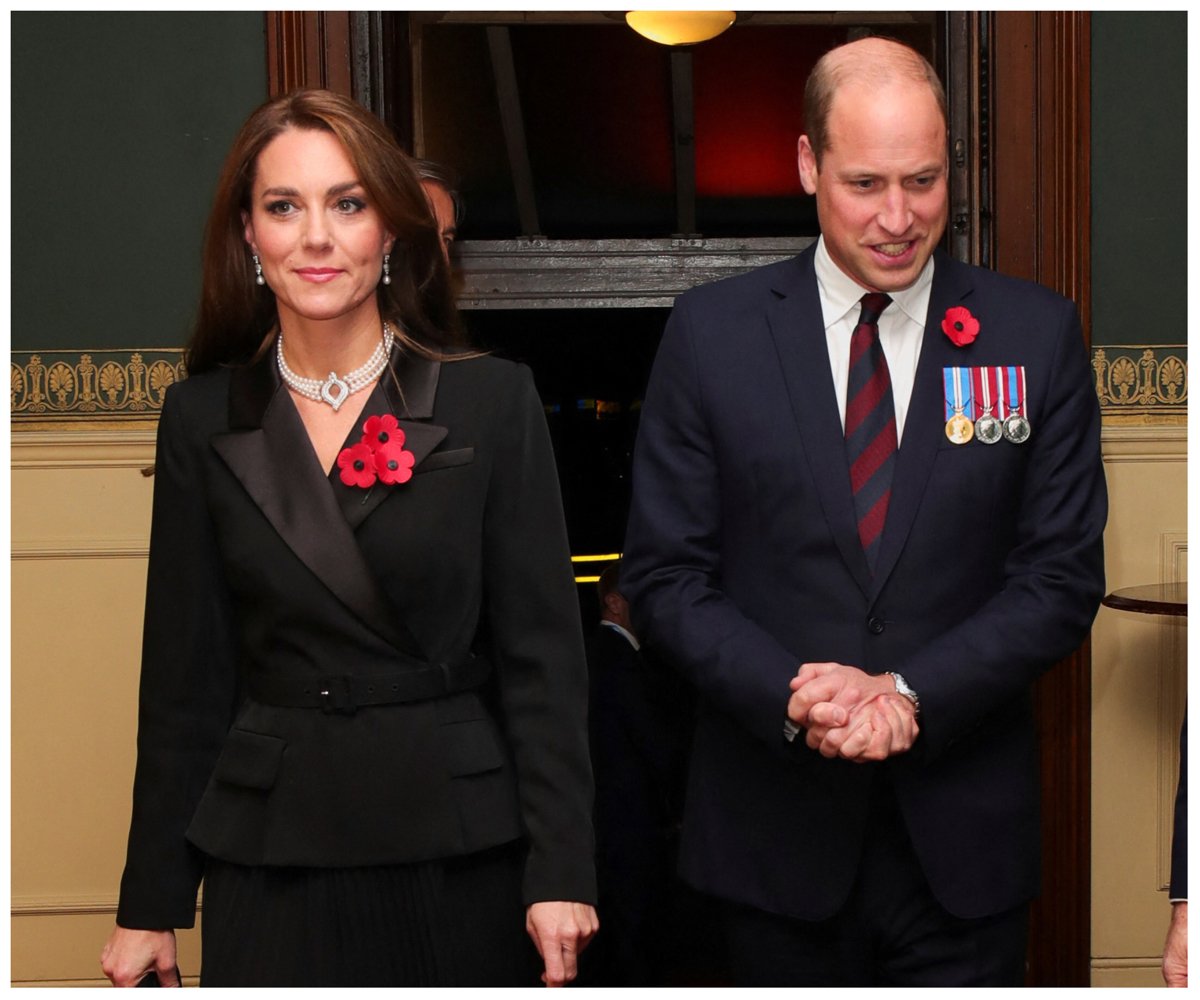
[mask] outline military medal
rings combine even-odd
[[[1028,420],[1021,412],[1026,400],[1025,387],[1025,371],[1023,366],[1013,366],[1005,369],[1005,379],[1008,395],[1007,401],[1009,413],[1003,420],[1003,436],[1013,444],[1023,444],[1031,435],[1031,426]]]
[[[981,402],[983,413],[976,421],[974,427],[976,437],[982,443],[990,445],[999,442],[1003,435],[1002,423],[992,413],[994,406],[992,401],[991,384],[991,371],[987,368],[977,368],[972,371],[976,378],[977,386],[977,395]]]
[[[969,379],[969,370],[957,368],[946,368],[944,372],[946,387],[946,398],[947,412],[952,414],[947,420],[945,431],[947,438],[956,445],[967,444],[974,435],[974,423],[969,417],[964,415],[964,410],[972,404],[969,392],[969,380],[966,384],[967,394],[964,402],[964,384],[962,376],[966,375]]]

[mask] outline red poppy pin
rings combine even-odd
[[[345,485],[364,489],[373,486],[377,479],[387,485],[401,484],[411,479],[415,455],[404,448],[405,434],[399,427],[397,418],[390,414],[368,417],[363,426],[363,437],[360,442],[342,450],[337,459],[341,480]]]
[[[944,333],[957,347],[963,347],[973,342],[979,334],[980,325],[967,308],[958,306],[947,309],[941,325]]]

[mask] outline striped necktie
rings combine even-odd
[[[888,506],[896,452],[898,447],[893,396],[889,371],[879,337],[878,319],[892,299],[884,293],[868,293],[862,297],[862,311],[851,338],[845,428],[845,440],[859,536],[871,571],[875,570],[880,540]]]

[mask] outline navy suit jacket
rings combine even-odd
[[[526,837],[525,900],[595,899],[590,774],[586,735],[586,663],[562,509],[544,414],[527,369],[489,357],[437,363],[395,353],[346,442],[357,443],[368,415],[395,414],[416,459],[407,483],[360,490],[324,473],[270,353],[253,365],[195,375],[168,391],[160,421],[145,629],[133,817],[118,916],[122,927],[190,927],[205,854],[246,865],[335,867],[403,863],[464,854]],[[416,700],[331,713],[256,694],[267,682],[319,689],[330,677],[415,675],[447,680]],[[450,679],[474,650],[480,654],[464,684]]]
[[[634,461],[634,492],[621,580],[638,634],[690,677],[701,695],[680,850],[683,874],[698,888],[775,913],[820,920],[839,910],[855,878],[873,780],[890,780],[933,893],[951,913],[971,918],[1003,911],[1035,896],[1039,882],[1038,763],[1030,700],[1031,682],[1084,639],[1103,595],[1102,535],[1108,506],[1099,445],[1100,419],[1076,309],[1070,302],[1043,288],[936,255],[928,317],[874,576],[861,551],[811,249],[794,259],[690,291],[677,299],[650,379]],[[902,674],[921,697],[921,732],[913,751],[878,765],[831,761],[782,735],[790,681],[802,662],[831,661]],[[944,366],[1024,365],[1032,436],[1024,443],[953,445],[944,434]],[[951,306],[966,306],[981,325],[974,344],[958,348],[941,332],[941,319]]]

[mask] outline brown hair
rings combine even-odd
[[[395,241],[392,250],[390,284],[377,286],[380,315],[393,326],[400,346],[426,356],[443,357],[462,344],[462,334],[437,230],[411,161],[377,117],[348,98],[326,90],[298,90],[260,106],[242,126],[223,165],[205,232],[200,310],[185,356],[189,373],[196,373],[222,365],[247,363],[268,346],[277,321],[275,297],[269,287],[256,285],[244,233],[243,212],[249,212],[258,156],[273,139],[288,129],[326,131],[340,141],[371,203]]]
[[[806,83],[804,99],[805,131],[819,168],[822,156],[828,144],[828,120],[835,94],[840,86],[852,79],[864,80],[878,87],[895,79],[907,79],[928,84],[939,107],[944,122],[948,120],[947,103],[944,89],[932,65],[918,52],[902,42],[874,36],[871,41],[880,42],[892,50],[885,54],[875,45],[869,46],[877,51],[874,56],[858,50],[867,39],[860,39],[826,52],[812,70]],[[859,46],[853,51],[846,51],[851,46]]]

